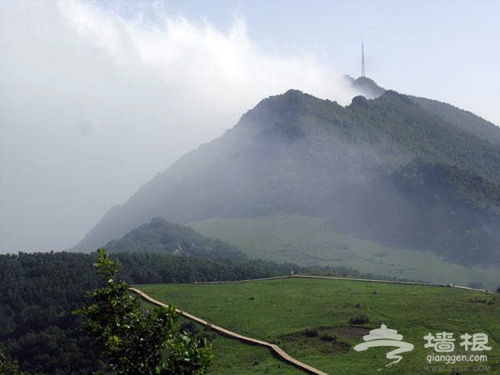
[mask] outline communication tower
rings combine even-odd
[[[364,46],[364,41],[362,38],[361,49],[361,77],[365,77],[366,76],[365,65]]]

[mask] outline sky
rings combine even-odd
[[[123,203],[144,184],[187,152],[218,137],[237,123],[240,116],[264,98],[293,88],[347,105],[354,94],[343,83],[341,77],[345,74],[360,76],[360,43],[364,38],[367,75],[380,85],[400,92],[440,100],[471,111],[500,126],[500,48],[500,2],[451,0],[421,1],[283,1],[209,1],[170,0],[158,1],[2,0],[0,4],[0,252],[64,250],[78,243],[112,206]]]

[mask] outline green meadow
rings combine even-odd
[[[365,273],[381,275],[396,279],[425,281],[439,283],[451,283],[493,289],[500,287],[500,270],[491,268],[473,267],[453,263],[433,253],[416,249],[404,249],[388,247],[378,243],[345,235],[339,233],[323,219],[305,216],[294,215],[290,216],[276,216],[246,219],[215,219],[197,222],[189,225],[205,236],[222,239],[237,247],[253,258],[281,262],[289,262],[307,266],[316,265],[343,266]]]
[[[323,279],[287,278],[283,279],[243,282],[239,283],[144,285],[139,288],[160,301],[173,304],[178,308],[194,314],[212,323],[245,335],[277,344],[295,358],[330,374],[468,374],[479,373],[500,374],[500,298],[499,294],[468,291],[453,288]],[[214,340],[215,358],[210,374],[298,374],[302,372],[274,358],[267,349],[249,345],[217,335]],[[383,347],[369,349],[360,353],[353,349],[371,329],[379,328],[381,323],[403,335],[403,341],[414,344],[413,351],[402,354],[402,361],[386,368],[391,361],[384,356],[392,349]],[[426,359],[431,353],[432,348],[424,348],[426,341],[423,336],[443,332],[452,333],[455,340],[455,351],[446,354],[487,354],[487,362],[446,364],[440,363],[429,364]],[[459,344],[462,340],[459,335],[483,333],[488,335],[489,351],[477,352],[465,351]]]

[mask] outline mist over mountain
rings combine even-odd
[[[196,257],[215,260],[225,259],[226,260],[246,260],[245,255],[240,251],[234,247],[220,240],[215,240],[202,236],[191,228],[168,222],[160,218],[154,218],[151,222],[143,225],[135,229],[128,233],[121,239],[108,242],[105,246],[106,250],[111,252],[132,253],[154,253],[166,255],[176,255],[188,257]]]
[[[383,94],[386,90],[378,85],[375,81],[365,76],[361,76],[356,79],[348,75],[344,76],[344,77],[347,82],[351,85],[351,87],[361,95],[369,99],[373,99],[377,98]]]
[[[500,128],[470,113],[437,101],[404,95],[382,88],[369,78],[351,79],[353,87],[366,95],[355,97],[347,107],[294,90],[264,99],[254,108],[243,115],[237,125],[219,138],[183,156],[176,163],[143,186],[125,204],[112,208],[75,248],[90,251],[158,217],[183,224],[202,220],[268,217],[274,215],[300,215],[323,218],[335,229],[345,234],[391,246],[427,250],[460,264],[500,265]]]

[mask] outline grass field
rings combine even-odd
[[[490,294],[440,287],[373,283],[339,280],[289,278],[276,280],[221,284],[178,284],[141,286],[142,290],[161,301],[174,304],[179,308],[192,313],[211,322],[245,335],[276,343],[294,357],[330,374],[470,374],[477,373],[500,374],[500,299],[498,294]],[[300,374],[301,372],[278,361],[266,349],[250,346],[227,338],[217,337],[214,342],[215,362],[210,374]],[[444,331],[453,333],[458,349],[462,334],[487,333],[491,350],[478,353],[488,355],[488,362],[480,363],[447,365],[433,364],[431,369],[426,359],[431,349],[423,347],[427,341],[423,338],[429,333],[435,334]],[[385,356],[389,348],[373,348],[363,352],[354,352],[353,347],[363,341],[362,337],[372,329],[379,328],[382,323],[404,336],[403,341],[414,344],[414,350],[403,354],[402,361],[389,368],[384,366],[391,362]],[[370,321],[363,324],[350,324],[351,319],[365,315]]]
[[[218,335],[213,342],[213,347],[215,355],[214,361],[207,375],[242,375],[265,374],[302,375],[305,373],[273,357],[268,349],[241,343],[238,341],[229,339]]]
[[[324,219],[302,216],[275,216],[253,219],[214,219],[190,224],[197,231],[206,236],[222,239],[236,246],[253,258],[270,260],[280,262],[291,262],[301,265],[324,265],[349,267],[362,272],[400,279],[459,284],[494,289],[500,286],[500,270],[465,266],[451,263],[430,252],[415,250],[392,248],[373,242],[339,234]]]

